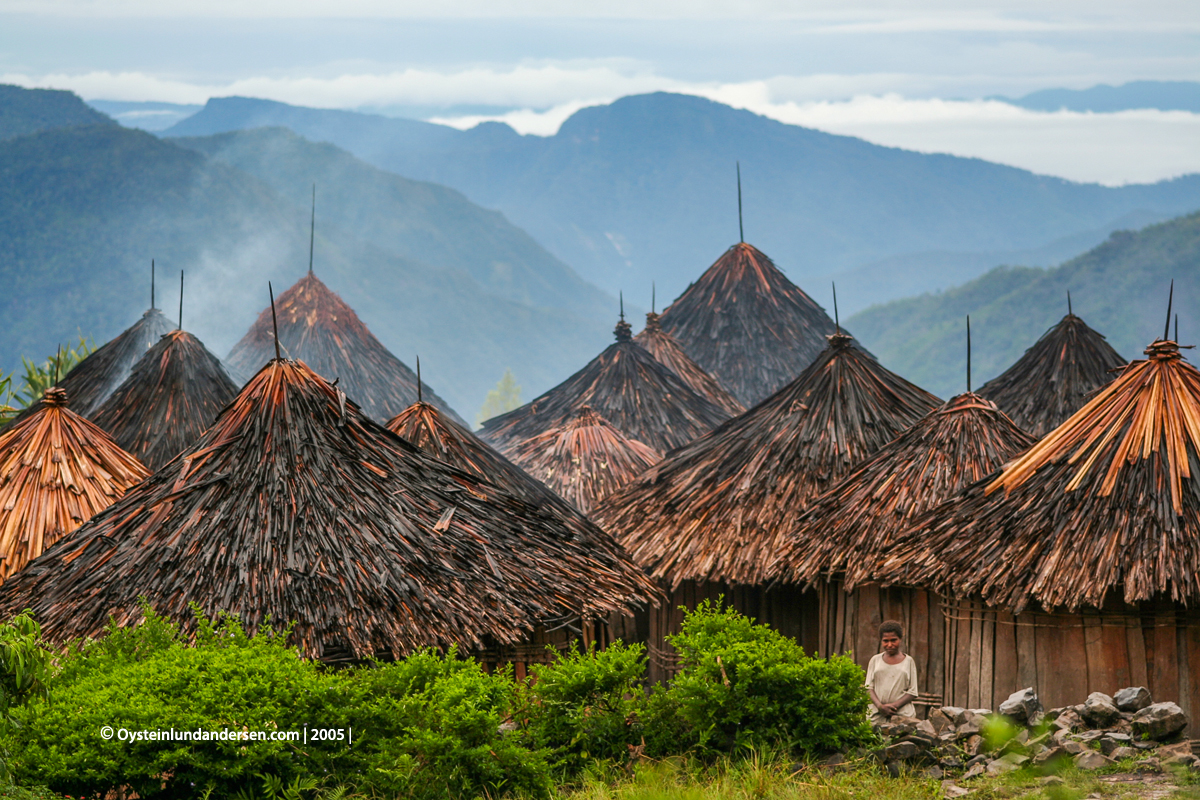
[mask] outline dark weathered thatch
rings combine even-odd
[[[174,327],[158,308],[149,308],[135,324],[90,354],[55,384],[71,399],[72,412],[91,419],[96,411],[129,376],[133,368],[151,346]],[[37,402],[17,415],[16,420],[24,419],[37,409]]]
[[[660,454],[641,442],[624,435],[590,407],[584,406],[566,423],[535,437],[514,444],[506,453],[518,464],[584,513],[589,513],[606,497],[662,458]]]
[[[650,311],[646,316],[646,326],[633,340],[648,350],[659,362],[664,364],[685,381],[690,387],[716,404],[730,414],[735,416],[745,411],[745,407],[687,355],[675,339],[663,330],[660,323],[660,315]]]
[[[1113,379],[1113,371],[1127,363],[1107,342],[1103,336],[1085,324],[1081,318],[1070,313],[1051,328],[1006,371],[981,387],[977,393],[993,401],[1022,428],[1039,438],[1050,432],[1083,406],[1090,394]]]
[[[571,615],[598,616],[624,611],[634,602],[652,596],[645,577],[611,554],[594,550],[552,516],[430,456],[370,420],[340,391],[299,361],[276,360],[261,370],[192,447],[0,587],[0,614],[30,606],[52,640],[101,634],[110,614],[122,625],[139,619],[139,595],[172,620],[194,631],[191,601],[210,615],[229,611],[254,631],[268,618],[277,626],[294,622],[293,642],[308,656],[333,658],[406,653],[417,647],[458,643],[466,647],[519,641],[539,622]]]
[[[1046,610],[1102,606],[1110,592],[1129,604],[1164,595],[1187,605],[1200,601],[1200,391],[1200,372],[1182,359],[1176,342],[1158,340],[1145,350],[1148,359],[1132,362],[1116,380],[1101,389],[1087,404],[994,478],[977,483],[917,520],[893,555],[880,566],[878,575],[899,582],[945,588],[967,595],[978,593],[990,605],[1020,611],[1033,601]]]
[[[189,446],[212,424],[218,413],[238,394],[238,388],[226,373],[217,357],[210,353],[196,337],[180,329],[165,334],[143,357],[126,380],[95,413],[94,421],[112,436],[121,447],[134,455],[152,471],[156,471]]]
[[[658,361],[644,348],[633,342],[631,326],[622,319],[616,327],[616,341],[580,371],[526,405],[486,421],[481,432],[482,438],[505,452],[520,441],[537,436],[566,423],[580,406],[589,405],[627,436],[638,440],[660,452],[665,452],[691,441],[729,418],[730,414],[692,389],[684,380]]]
[[[861,461],[939,405],[942,401],[890,372],[852,345],[849,335],[830,335],[828,348],[791,383],[754,408],[667,457],[603,502],[592,516],[623,543],[639,564],[674,587],[687,580],[755,584],[763,581],[799,515],[811,501]]]
[[[67,395],[61,388],[51,387],[33,413],[13,424],[0,434],[0,580],[21,569],[26,563],[115,501],[149,474],[143,465],[122,449],[100,428],[67,408]]]
[[[960,490],[990,474],[1034,444],[1035,439],[1016,426],[996,405],[972,392],[956,396],[862,462],[834,486],[811,503],[787,541],[775,571],[785,581],[798,583],[842,576],[847,592],[867,577],[916,517],[941,503]]]
[[[373,419],[382,424],[418,400],[417,377],[411,369],[386,349],[343,300],[310,272],[276,299],[280,349],[285,357],[303,361],[319,374],[333,381]],[[276,356],[270,307],[261,312],[256,322],[231,351],[226,360],[235,369],[251,375]],[[423,397],[447,413],[459,424],[467,424],[425,384]]]
[[[690,357],[747,407],[753,406],[795,378],[825,348],[825,337],[836,332],[835,323],[817,303],[784,276],[766,255],[749,244],[740,243],[730,248],[692,285],[661,314],[661,326],[675,338]]]

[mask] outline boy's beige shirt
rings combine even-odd
[[[892,665],[885,662],[883,653],[878,653],[872,657],[868,665],[865,684],[868,689],[873,689],[880,701],[885,704],[894,702],[905,694],[918,695],[917,672],[915,659],[908,653],[900,664]],[[904,716],[916,716],[915,704],[909,702],[900,708],[897,713]]]

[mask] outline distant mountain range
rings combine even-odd
[[[1054,112],[1062,109],[1080,112],[1106,113],[1139,109],[1178,110],[1200,113],[1200,82],[1180,81],[1136,81],[1117,86],[1099,85],[1084,89],[1053,88],[1036,91],[1019,98],[994,97],[1005,102],[1033,110]]]
[[[786,124],[697,97],[661,93],[623,98],[609,105],[583,109],[568,119],[554,137],[520,136],[506,126],[492,122],[464,131],[417,121],[297,107],[246,98],[212,98],[202,111],[163,132],[167,136],[202,135],[267,125],[286,126],[309,139],[332,142],[368,162],[410,178],[432,181],[456,188],[478,204],[501,211],[589,281],[611,292],[621,289],[640,298],[656,280],[662,297],[674,297],[738,237],[734,162],[740,160],[743,178],[746,236],[801,285],[890,259],[934,252],[947,254],[938,275],[923,279],[918,268],[907,290],[924,291],[963,282],[996,264],[980,255],[1035,250],[1074,236],[1093,246],[1130,213],[1160,219],[1200,208],[1200,175],[1149,185],[1116,187],[1077,184],[975,159],[910,152]]]
[[[454,191],[384,173],[331,146],[313,144],[285,131],[261,131],[174,143],[103,120],[105,124],[49,129],[0,143],[0,371],[19,367],[21,355],[40,358],[80,332],[102,342],[136,320],[149,304],[149,261],[158,258],[158,304],[173,319],[177,313],[179,269],[187,270],[183,325],[223,356],[267,303],[266,282],[286,288],[308,269],[310,185],[318,183],[315,271],[348,301],[383,342],[408,364],[420,353],[426,381],[466,416],[472,416],[506,368],[511,367],[529,397],[563,379],[609,343],[617,302],[586,283],[498,213],[479,208]],[[59,107],[57,120],[76,121]],[[36,96],[25,105],[42,109]]]
[[[1142,229],[1115,232],[1101,245],[1053,269],[1001,267],[957,288],[874,307],[851,317],[847,323],[884,364],[939,396],[950,396],[965,389],[966,357],[965,317],[971,315],[973,384],[976,388],[1008,367],[1049,328],[1068,312],[1067,292],[1071,293],[1074,312],[1105,337],[1126,360],[1140,359],[1144,347],[1164,333],[1169,286],[1174,279],[1174,312],[1178,314],[1181,342],[1200,345],[1200,212]]]

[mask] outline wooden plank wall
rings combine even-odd
[[[677,656],[665,640],[666,636],[680,632],[684,614],[683,608],[694,609],[706,599],[716,603],[723,597],[726,604],[761,623],[769,625],[784,634],[795,638],[808,653],[815,653],[819,648],[819,609],[817,593],[789,585],[776,586],[767,591],[758,586],[730,585],[724,583],[686,581],[673,592],[666,589],[670,600],[667,605],[651,609],[646,642],[649,662],[648,677],[651,682],[664,682],[678,671]]]

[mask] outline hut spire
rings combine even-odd
[[[314,247],[315,241],[315,181],[312,187],[312,206],[310,224],[310,260],[308,272],[309,276],[313,274]]]
[[[1070,291],[1068,289],[1067,293],[1068,305],[1068,315],[1073,315],[1072,303]]]
[[[1170,332],[1170,325],[1172,309],[1173,293],[1173,278],[1170,285],[1166,322],[1164,326],[1163,340],[1167,340]]]
[[[625,319],[623,304],[623,291],[620,294],[620,307],[619,320],[614,330],[617,343],[632,342],[632,327]]]
[[[656,314],[656,290],[655,283],[656,282],[652,281],[652,305],[651,312]]]
[[[969,314],[966,318],[966,343],[967,347],[966,370],[966,388],[968,393],[971,393],[971,340]]]
[[[273,337],[275,353],[275,360],[281,360],[277,317],[275,304],[273,294],[273,288],[270,281],[268,282],[271,308],[273,331]]]
[[[740,176],[740,161],[735,162],[737,171],[737,186],[738,208],[739,234],[739,243],[745,243],[744,233],[743,218],[742,190]]]
[[[179,310],[177,330],[182,330],[183,293],[184,289],[184,271],[181,269],[180,278],[180,287]]]
[[[150,307],[151,309],[155,308],[155,261],[152,257],[151,284],[151,300]]]
[[[1178,325],[1178,312],[1175,315],[1175,335],[1174,339],[1177,343],[1179,342]]]
[[[834,320],[835,322],[836,334],[841,335],[840,324],[840,320],[838,312],[838,307],[836,293],[836,282],[831,282],[832,284],[833,303],[835,315]]]
[[[421,368],[419,354],[416,357],[417,390],[418,394],[417,403],[423,403],[423,396],[421,372]]]

